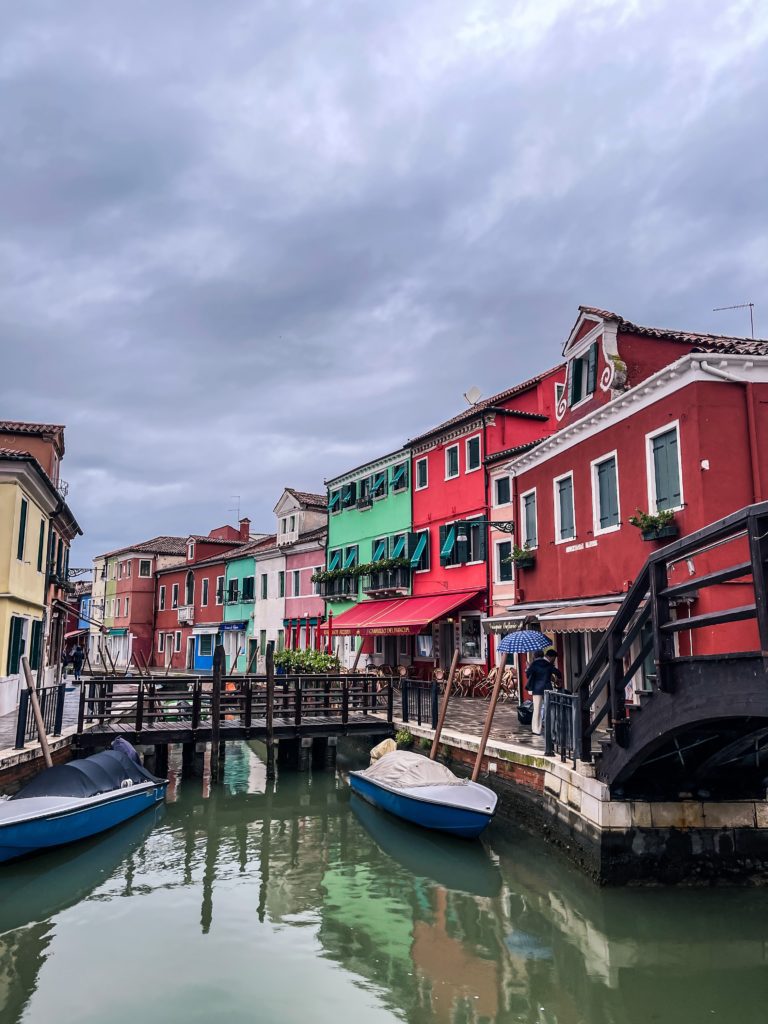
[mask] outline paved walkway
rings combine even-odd
[[[70,682],[67,686],[63,717],[63,728],[76,725],[78,715],[80,687]],[[14,747],[17,727],[18,709],[10,714],[0,717],[0,751]]]
[[[509,742],[522,746],[527,746],[534,750],[544,750],[543,737],[532,734],[530,726],[521,725],[518,720],[516,703],[497,704],[491,729],[490,738],[501,742]],[[477,737],[481,736],[489,704],[487,700],[471,698],[452,698],[446,718],[445,728]]]

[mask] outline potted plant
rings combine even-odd
[[[629,517],[628,523],[640,529],[643,541],[652,541],[664,539],[675,539],[679,534],[679,525],[674,521],[675,513],[671,509],[660,510],[654,514],[645,512],[638,508],[635,515]]]
[[[513,546],[510,559],[518,569],[529,569],[534,567],[535,563],[535,554],[527,542],[522,548],[516,545]]]

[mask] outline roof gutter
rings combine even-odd
[[[712,366],[707,360],[701,360],[699,364],[701,369],[706,373],[727,382],[738,384],[744,387],[746,409],[748,424],[748,437],[750,461],[752,477],[752,503],[764,501],[763,487],[760,468],[758,431],[757,430],[753,382],[747,380],[719,367]]]

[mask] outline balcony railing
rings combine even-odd
[[[177,610],[178,614],[178,620],[179,624],[191,624],[194,620],[194,607],[190,604],[185,606],[179,606]]]
[[[381,570],[362,577],[362,587],[363,593],[369,594],[382,593],[401,593],[409,589],[411,581],[411,568],[402,566],[396,568]]]
[[[335,579],[320,582],[318,587],[320,596],[327,599],[349,599],[357,597],[358,589],[358,582],[356,577],[343,577]]]
[[[361,495],[357,500],[356,505],[358,509],[367,509],[372,507],[373,500],[369,493],[365,495]]]

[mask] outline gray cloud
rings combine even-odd
[[[271,526],[271,509],[284,483],[319,490],[324,478],[390,449],[461,407],[461,393],[473,382],[489,394],[555,363],[580,301],[610,307],[639,322],[745,334],[746,316],[711,313],[712,306],[752,299],[765,311],[767,244],[763,213],[768,166],[763,120],[768,101],[768,12],[758,0],[704,0],[695,7],[670,0],[399,0],[385,5],[304,0],[216,5],[198,0],[46,3],[29,0],[0,14],[0,408],[3,416],[65,422],[71,502],[86,531],[74,559],[84,564],[95,552],[162,532],[203,531],[226,520],[235,493],[257,528]]]

